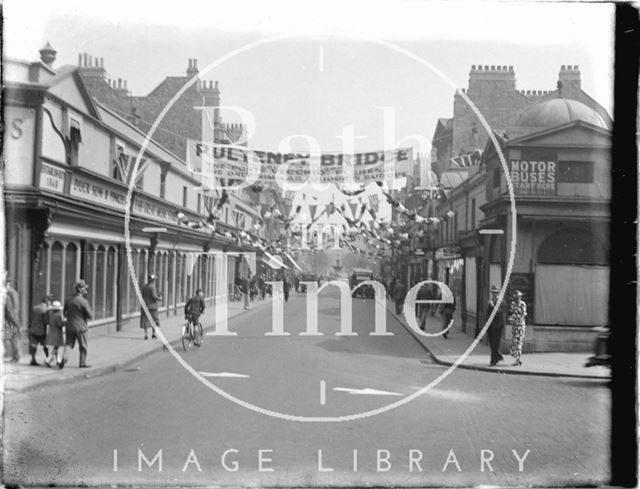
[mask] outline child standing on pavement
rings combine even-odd
[[[62,359],[58,355],[59,346],[64,346],[64,338],[63,334],[64,322],[62,314],[62,305],[60,301],[54,301],[49,309],[48,318],[49,328],[46,339],[46,343],[50,348],[50,352],[48,357],[45,361],[46,366],[51,368],[54,359],[58,367]]]

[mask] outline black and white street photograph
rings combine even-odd
[[[637,209],[637,148],[623,144],[637,113],[638,13],[633,6],[603,2],[326,0],[151,1],[5,0],[3,5],[0,287],[3,344],[0,383],[2,411],[1,484],[6,487],[635,487],[638,457],[635,441],[636,337],[635,260],[624,266],[623,253],[634,254],[636,223],[621,218]]]

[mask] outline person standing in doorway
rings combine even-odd
[[[519,366],[523,364],[521,360],[523,341],[524,341],[527,311],[526,303],[522,299],[522,293],[518,289],[514,294],[514,299],[511,303],[510,310],[510,322],[512,326],[512,343],[510,353],[516,360],[512,366]]]
[[[497,307],[496,313],[488,328],[487,335],[491,353],[490,362],[490,366],[495,366],[498,362],[503,360],[504,358],[500,352],[500,341],[502,336],[504,321],[504,306],[502,303],[498,304],[498,298],[499,290],[497,286],[492,285],[490,291],[491,297],[488,302],[487,311],[487,320]]]
[[[148,282],[142,287],[141,294],[146,306],[149,311],[152,320],[156,328],[160,328],[158,313],[158,308],[162,298],[162,294],[158,294],[155,285],[157,279],[157,275],[151,274],[148,278]],[[155,329],[150,322],[145,311],[141,308],[140,326],[144,329],[144,339],[148,340],[147,329],[151,327],[152,333],[151,339],[156,339]]]
[[[11,358],[11,362],[17,363],[20,359],[20,352],[19,343],[21,327],[18,316],[19,300],[18,292],[13,287],[12,280],[6,277],[5,282],[4,330],[3,338],[5,349],[5,356]]]
[[[46,340],[48,321],[48,314],[51,303],[51,296],[46,295],[39,304],[35,305],[32,311],[31,319],[28,330],[29,340],[29,352],[31,356],[31,360],[30,365],[35,366],[39,365],[36,359],[38,345],[42,345],[45,355],[45,359],[49,357],[49,352],[46,344]]]
[[[86,298],[88,291],[88,286],[82,279],[75,284],[75,295],[65,301],[63,313],[66,318],[66,338],[62,361],[60,363],[59,368],[62,369],[67,361],[68,348],[73,349],[77,340],[79,348],[79,368],[90,368],[91,366],[86,363],[88,348],[87,334],[88,328],[88,322],[92,317],[92,313],[91,308]]]

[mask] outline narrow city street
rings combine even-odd
[[[192,376],[169,352],[158,353],[116,373],[63,386],[45,388],[25,394],[7,393],[4,411],[4,481],[26,484],[131,484],[298,485],[515,485],[603,484],[608,478],[609,381],[497,374],[457,369],[421,397],[380,414],[342,422],[311,422],[286,420],[260,413],[226,399]],[[318,324],[323,336],[301,336],[307,323],[305,295],[294,293],[285,306],[284,330],[291,336],[264,336],[271,328],[271,304],[254,305],[253,311],[229,320],[229,330],[239,333],[233,337],[206,336],[202,348],[176,352],[198,373],[231,396],[262,409],[299,417],[335,417],[367,412],[400,400],[439,377],[446,369],[429,361],[429,355],[391,314],[387,314],[387,328],[394,336],[373,337],[374,301],[353,299],[353,336],[336,336],[340,323],[340,303],[335,290],[320,294]]]

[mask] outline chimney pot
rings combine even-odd
[[[104,59],[102,56],[100,59],[100,67],[104,68]]]
[[[82,66],[82,53],[79,53],[78,58],[78,66]]]
[[[216,79],[215,83],[215,87],[217,90],[218,86],[218,82]]]
[[[574,68],[574,70],[578,71],[579,70],[579,66],[577,65],[575,65]]]
[[[472,65],[471,70],[472,68],[472,71],[476,70],[476,65]]]
[[[120,78],[118,78],[118,88],[122,88],[122,79]]]
[[[88,57],[87,53],[83,53],[83,66],[87,67],[88,60],[87,62]]]
[[[509,71],[513,71],[513,66],[509,65]]]

